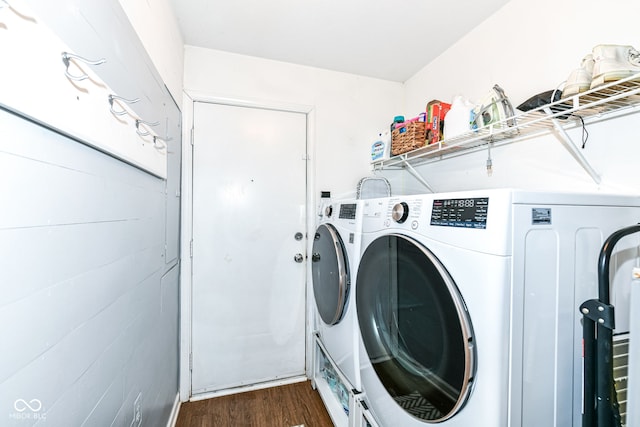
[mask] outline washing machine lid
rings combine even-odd
[[[318,312],[323,322],[330,326],[339,323],[344,314],[349,294],[350,282],[348,256],[343,242],[336,228],[330,224],[322,224],[316,229],[312,252],[312,275],[314,295]]]
[[[464,406],[471,392],[475,370],[475,342],[471,322],[461,294],[448,272],[435,255],[422,244],[406,236],[391,234],[376,238],[367,248],[360,261],[356,286],[356,304],[362,339],[372,366],[379,380],[396,403],[406,412],[427,423],[437,423],[452,418]]]

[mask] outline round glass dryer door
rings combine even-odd
[[[339,323],[345,311],[350,285],[348,260],[346,250],[341,238],[335,227],[329,224],[321,224],[316,231],[312,252],[312,273],[313,289],[317,308],[321,318],[326,325],[333,325]]]
[[[463,300],[455,284],[442,264],[429,250],[415,240],[399,235],[387,235],[376,239],[368,246],[360,262],[356,287],[356,303],[362,338],[371,363],[379,379],[398,405],[415,417],[429,423],[437,423],[453,417],[463,406],[470,392],[475,369],[475,352],[472,326]]]

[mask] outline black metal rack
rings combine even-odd
[[[613,331],[615,327],[614,306],[610,304],[610,293],[609,266],[614,247],[623,237],[640,231],[640,223],[619,230],[610,235],[603,245],[598,262],[598,299],[592,299],[584,302],[580,307],[583,318],[584,362],[584,410],[582,422],[583,427],[621,427],[621,420],[613,374]]]

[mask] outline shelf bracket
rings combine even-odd
[[[550,117],[551,122],[558,135],[559,138],[564,146],[576,160],[591,177],[596,184],[601,184],[601,177],[590,164],[573,142],[573,141],[566,131],[553,115],[552,111],[551,111],[549,107],[543,109]]]
[[[428,183],[410,163],[405,159],[403,159],[402,162],[404,168],[425,187],[432,193],[436,193],[433,189]]]

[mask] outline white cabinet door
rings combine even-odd
[[[196,394],[232,388],[300,375],[305,373],[305,262],[294,262],[294,254],[305,254],[305,239],[295,240],[296,233],[305,233],[306,165],[306,114],[196,102],[194,108],[193,190],[192,393]]]

